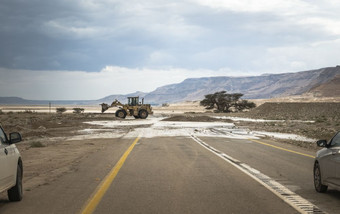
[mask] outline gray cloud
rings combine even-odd
[[[307,12],[299,14],[304,8],[295,8],[296,12],[289,6],[289,2],[299,2],[304,6],[300,1],[288,1],[286,10],[293,10],[292,14],[285,15],[286,11],[268,10],[276,7],[271,4],[262,8],[256,5],[247,10],[239,9],[244,5],[225,5],[217,4],[218,8],[212,7],[192,1],[92,1],[54,1],[34,0],[30,1],[8,0],[2,2],[0,8],[0,39],[1,43],[0,58],[0,67],[17,69],[98,71],[107,65],[112,65],[130,67],[180,67],[194,69],[201,68],[218,69],[226,67],[242,68],[244,63],[264,52],[269,48],[280,46],[303,45],[321,40],[328,40],[339,36],[317,28],[317,20],[301,23],[309,17],[314,17],[319,14],[318,10],[310,12],[311,8],[306,8]],[[227,51],[237,49],[239,54]],[[331,11],[325,15],[333,18]],[[222,56],[212,54],[224,54]],[[319,5],[310,5],[315,7]]]
[[[236,75],[240,73],[247,74],[276,73],[305,70],[336,65],[340,54],[340,18],[338,14],[340,3],[329,0],[312,1],[294,0],[253,1],[243,0],[187,0],[183,1],[149,0],[142,1],[136,0],[60,0],[56,1],[36,0],[25,1],[17,0],[2,0],[0,7],[0,66],[4,79],[9,78],[6,72],[21,70],[29,74],[26,81],[36,82],[37,76],[50,71],[66,76],[64,72],[92,72],[101,73],[106,66],[119,67],[126,72],[137,71],[144,72],[148,69],[157,70],[184,70],[189,71],[178,80],[205,69],[210,71],[206,74],[215,75]],[[151,72],[154,77],[153,88],[157,87],[157,72]],[[120,72],[116,74],[128,78],[129,74]],[[130,92],[128,87],[124,84],[119,87]],[[148,87],[144,90],[152,90]]]

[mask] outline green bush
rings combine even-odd
[[[60,114],[61,114],[67,111],[68,110],[64,107],[58,107],[60,108],[56,108],[56,112]]]
[[[73,108],[73,113],[78,114],[82,113],[86,110],[83,108]]]

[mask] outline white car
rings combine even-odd
[[[340,190],[340,132],[338,132],[328,143],[327,140],[321,140],[317,141],[317,145],[324,148],[318,151],[315,159],[314,170],[314,185],[317,192],[326,192],[329,186],[338,190]]]
[[[22,198],[22,187],[23,167],[21,157],[19,152],[17,148],[14,144],[21,141],[21,136],[18,132],[10,133],[8,138],[0,124],[0,193],[7,190],[9,201],[20,201]]]

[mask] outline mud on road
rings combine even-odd
[[[26,112],[4,113],[0,114],[0,122],[5,129],[7,133],[11,132],[18,131],[22,134],[24,141],[16,145],[21,152],[24,162],[24,191],[31,191],[35,188],[41,185],[47,185],[51,182],[64,174],[77,169],[77,163],[83,158],[89,155],[97,150],[104,149],[106,143],[111,142],[103,137],[99,144],[98,141],[91,139],[91,133],[117,132],[119,136],[123,136],[127,133],[131,133],[136,129],[151,126],[147,124],[138,125],[141,120],[128,120],[131,124],[136,123],[136,125],[121,126],[117,129],[101,127],[97,132],[98,125],[88,122],[99,121],[115,121],[119,123],[124,121],[115,117],[114,114],[87,113],[83,114],[54,114],[30,112]],[[340,103],[297,103],[271,103],[266,103],[250,112],[242,113],[217,114],[209,113],[187,113],[175,115],[168,115],[164,121],[173,122],[179,121],[184,122],[207,122],[234,123],[236,126],[246,130],[251,130],[266,131],[297,134],[318,139],[322,138],[329,139],[335,132],[340,130]],[[240,117],[264,119],[277,120],[285,120],[282,122],[263,122],[233,121],[230,119],[221,119],[221,117]],[[281,140],[281,142],[294,144],[314,151],[317,149],[314,143],[310,143],[287,140]],[[6,200],[6,196],[3,192],[0,196],[0,200]],[[303,121],[314,121],[312,122],[300,122]]]

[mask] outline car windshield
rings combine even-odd
[[[331,146],[334,147],[340,147],[340,132],[338,132],[336,136],[334,136],[331,142]]]
[[[0,143],[5,143],[6,142],[6,138],[5,134],[1,128],[0,129]]]

